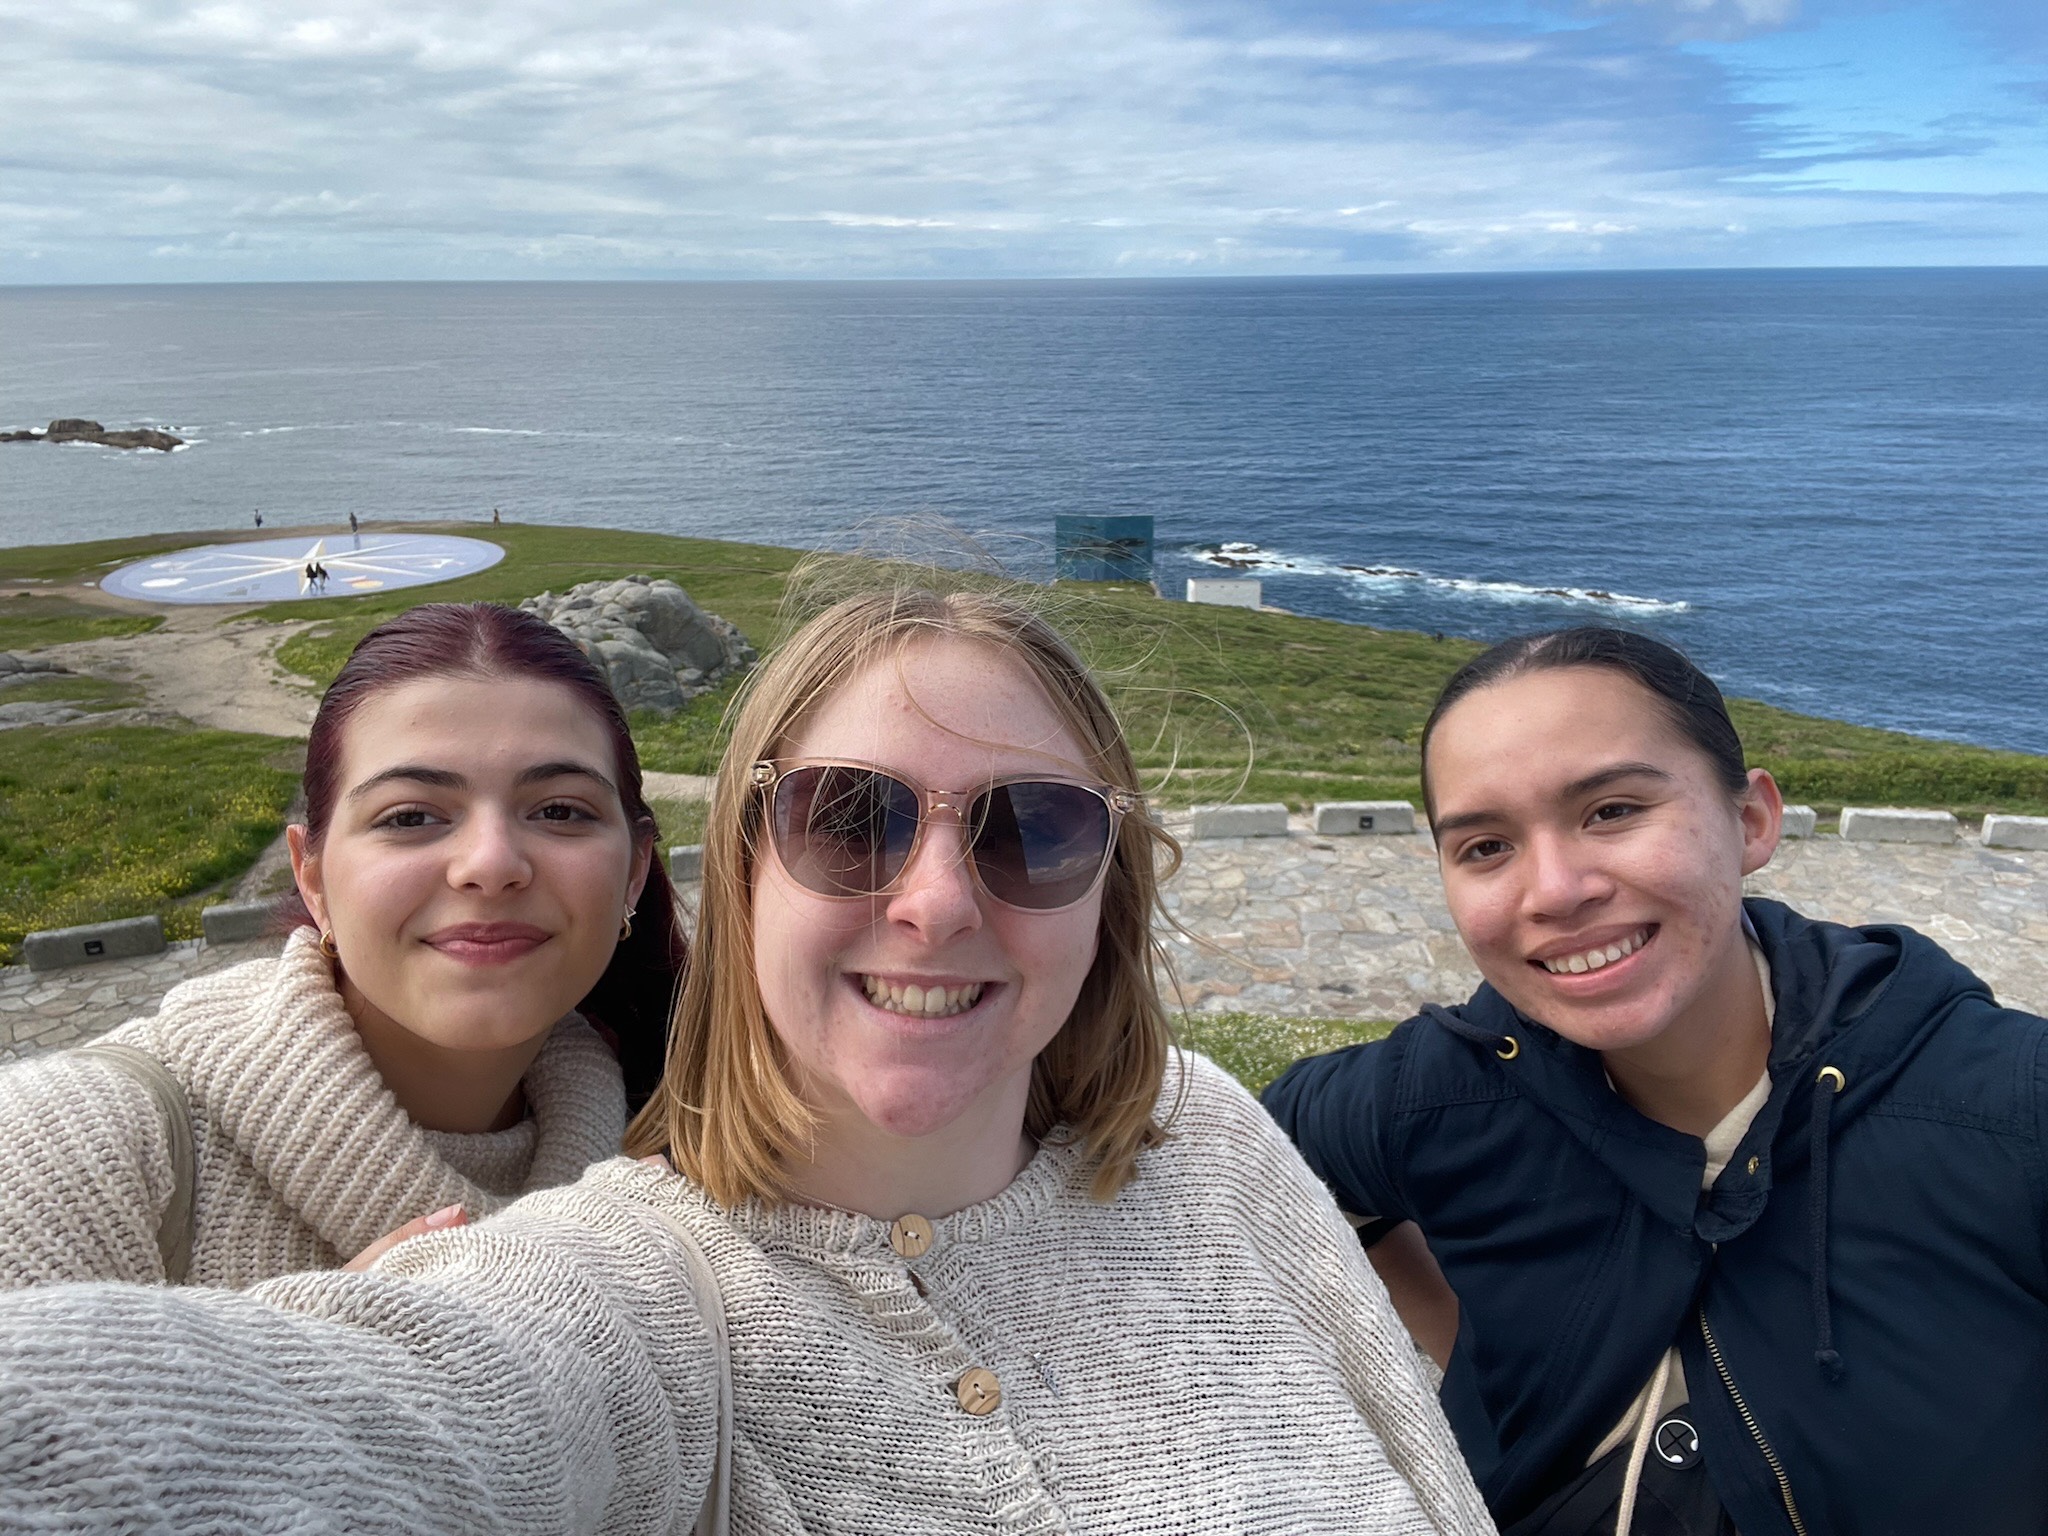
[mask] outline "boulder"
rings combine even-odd
[[[583,583],[560,595],[548,591],[524,601],[520,608],[544,618],[567,635],[604,670],[626,710],[646,708],[669,714],[757,661],[757,653],[734,626],[721,617],[702,610],[673,580],[636,575],[606,581]]]
[[[0,676],[38,674],[66,674],[68,670],[55,662],[41,656],[0,651]]]
[[[92,438],[104,435],[106,430],[100,422],[88,419],[72,418],[53,419],[48,426],[46,436],[54,441],[76,438]]]

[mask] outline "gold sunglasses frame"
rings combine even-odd
[[[1029,913],[1062,912],[1088,899],[1102,885],[1114,857],[1124,817],[1146,812],[1145,796],[1137,792],[1040,773],[1021,773],[999,777],[972,791],[929,788],[895,769],[859,760],[805,758],[757,761],[750,767],[750,788],[762,793],[764,838],[778,864],[801,889],[827,900],[872,900],[896,894],[914,863],[934,813],[942,807],[953,812],[966,833],[963,856],[979,894],[1011,910]],[[843,768],[870,772],[901,784],[919,798],[917,828],[900,870],[884,887],[870,892],[818,892],[790,871],[773,832],[773,798],[777,785],[792,772],[812,768]],[[1055,783],[1082,790],[1102,801],[1109,815],[1109,829],[1100,863],[1088,886],[1071,900],[1054,907],[1031,907],[1008,902],[988,887],[973,856],[973,832],[968,826],[968,813],[975,799],[1005,786],[1020,783]]]

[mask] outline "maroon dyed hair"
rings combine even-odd
[[[656,846],[629,937],[619,943],[605,972],[579,1006],[582,1013],[615,1036],[630,1105],[636,1110],[653,1091],[665,1059],[672,1008],[688,956],[653,814],[644,799],[641,768],[624,712],[602,671],[563,633],[535,615],[495,603],[432,603],[410,609],[373,630],[360,641],[322,698],[310,732],[303,783],[307,843],[316,848],[324,838],[339,793],[343,737],[350,717],[366,700],[388,689],[435,676],[532,678],[565,686],[602,722],[611,741],[620,800],[630,826]],[[296,893],[287,900],[286,917],[295,926],[313,922]]]

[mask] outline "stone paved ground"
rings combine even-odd
[[[34,972],[23,966],[0,968],[0,1061],[89,1039],[132,1017],[155,1012],[162,995],[180,981],[250,959],[277,953],[283,947],[280,939],[212,947],[193,939],[172,944],[164,953],[141,959],[108,961],[74,968]]]
[[[1187,844],[1187,865],[1167,889],[1168,908],[1201,941],[1170,935],[1186,1005],[1203,1011],[1248,1010],[1293,1016],[1401,1018],[1427,1000],[1461,1000],[1478,983],[1442,903],[1428,836],[1318,838],[1299,830],[1287,838],[1218,840]],[[1995,851],[1965,841],[1944,847],[1854,844],[1825,836],[1787,844],[1751,887],[1813,915],[1848,922],[1901,921],[1934,936],[1990,983],[2002,1001],[2048,1014],[2048,853]],[[89,1038],[129,1017],[152,1011],[167,988],[192,976],[277,950],[275,940],[214,948],[193,940],[152,958],[42,973],[0,967],[0,1060]]]
[[[1426,835],[1320,838],[1299,830],[1289,837],[1188,843],[1186,867],[1168,889],[1168,906],[1194,934],[1219,946],[1221,954],[1178,937],[1172,944],[1188,1006],[1207,1011],[1242,1009],[1291,1015],[1401,1019],[1423,1002],[1463,999],[1479,981],[1444,909],[1431,842]],[[1846,843],[1830,835],[1784,844],[1771,865],[1750,882],[1752,893],[1779,898],[1810,915],[1846,922],[1903,922],[1935,937],[1991,984],[2001,1001],[2048,1014],[2048,854],[1984,849],[1973,841],[1940,847]]]

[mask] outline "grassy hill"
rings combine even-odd
[[[1416,740],[1436,689],[1477,644],[1282,614],[1162,602],[1140,586],[1054,588],[1047,609],[1099,671],[1125,719],[1139,759],[1163,805],[1225,800],[1419,799]],[[235,873],[278,828],[290,795],[289,753],[265,737],[81,725],[0,731],[0,959],[33,927],[158,909],[189,929],[193,894]],[[257,610],[257,618],[317,622],[281,647],[280,660],[316,688],[331,679],[357,638],[388,616],[420,601],[510,600],[633,571],[672,578],[766,649],[773,645],[796,550],[620,531],[528,526],[406,525],[491,538],[508,552],[498,566],[454,582],[371,597],[297,602]],[[1941,805],[1968,817],[1992,810],[2048,815],[2048,758],[1993,751],[1790,713],[1738,699],[1730,703],[1753,762],[1774,772],[1788,797],[1831,814],[1843,804]],[[251,530],[0,550],[0,648],[24,649],[153,623],[86,607],[60,590],[148,553],[214,539],[259,537]],[[634,729],[647,767],[700,774],[714,766],[723,694],[668,719],[639,716]],[[23,579],[44,584],[27,596],[7,589]]]

